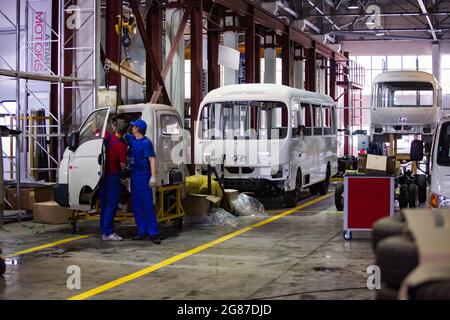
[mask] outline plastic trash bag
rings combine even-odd
[[[245,194],[240,193],[237,198],[230,203],[235,215],[239,216],[260,215],[265,215],[265,210],[263,204],[256,199]]]
[[[213,208],[208,216],[203,216],[199,217],[191,216],[185,216],[186,223],[194,225],[209,226],[227,226],[234,227],[238,226],[239,222],[238,223],[238,218],[233,215],[225,210],[221,208]]]

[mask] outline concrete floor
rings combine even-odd
[[[368,233],[347,243],[342,239],[342,213],[336,212],[332,196],[282,218],[246,232],[160,269],[90,297],[90,299],[374,299],[374,292],[366,288],[367,268],[374,260]],[[186,226],[183,232],[179,233],[169,228],[162,229],[164,240],[160,247],[147,242],[136,242],[129,239],[135,232],[135,226],[120,225],[118,233],[128,239],[118,243],[104,243],[96,236],[73,241],[27,254],[8,260],[7,272],[0,280],[0,299],[66,299],[153,265],[191,249],[268,218],[269,217],[240,217],[238,227],[214,227]],[[6,231],[0,231],[4,256],[21,250],[72,237],[69,226],[51,226],[25,222],[5,225]],[[81,267],[81,290],[69,290],[66,285],[67,276],[66,270],[71,264]],[[81,222],[79,234],[98,233],[96,222]],[[278,200],[264,201],[270,216],[287,210],[277,210],[282,204]],[[310,202],[316,198],[305,195],[299,204]]]

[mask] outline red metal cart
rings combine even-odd
[[[351,175],[344,176],[344,228],[344,239],[348,241],[352,239],[352,231],[370,231],[374,223],[381,218],[394,215],[394,176]]]

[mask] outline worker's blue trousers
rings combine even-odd
[[[132,170],[131,175],[131,186],[132,206],[133,212],[138,229],[138,236],[151,236],[159,234],[157,219],[153,202],[153,193],[149,185],[150,175],[149,171],[142,171]]]
[[[120,198],[121,185],[120,176],[119,174],[115,174],[111,175],[106,175],[100,182],[100,223],[101,233],[108,236],[112,234],[114,229],[114,220],[117,210]]]

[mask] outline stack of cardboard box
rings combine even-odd
[[[67,223],[69,218],[73,215],[73,210],[71,209],[60,207],[57,203],[53,201],[53,184],[46,184],[32,187],[25,187],[20,189],[20,201],[19,208],[17,208],[17,192],[16,188],[5,188],[5,196],[8,203],[11,207],[11,209],[15,209],[33,211],[33,218],[35,222],[50,224],[60,224]]]

